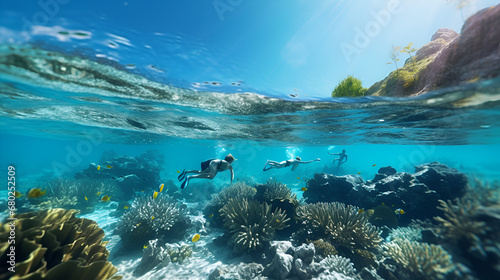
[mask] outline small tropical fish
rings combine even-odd
[[[106,165],[107,168],[110,169],[114,167],[110,165]]]
[[[146,249],[148,246],[149,245],[145,245],[144,244],[143,249]]]
[[[358,175],[362,174],[360,173],[362,172],[357,172]]]
[[[373,164],[372,167],[375,167],[376,165],[377,164]]]
[[[152,220],[156,217],[152,216],[151,219]]]
[[[300,177],[297,177],[297,179],[300,179]]]
[[[84,197],[87,202],[88,200],[88,198],[86,196]]]
[[[156,198],[158,194],[157,190],[156,192],[155,190],[153,194],[153,199],[157,199]]]
[[[140,191],[143,193],[144,193],[144,190]]]
[[[278,219],[275,220],[279,223],[281,221]]]
[[[192,242],[197,242],[200,238],[201,237],[200,234],[195,234],[192,238]]]
[[[177,169],[177,173],[180,173],[179,169],[178,171]]]
[[[124,206],[124,209],[129,209],[129,206]]]
[[[42,192],[41,189],[42,188],[35,188],[31,189],[28,193],[27,197],[30,198],[38,198],[45,195],[46,191],[46,190]]]
[[[111,196],[105,195],[101,198],[101,201],[105,202],[110,200]]]
[[[383,202],[380,204],[385,205],[385,203]]]
[[[135,225],[137,226],[137,227],[141,225],[141,223],[139,223]]]
[[[14,196],[17,198],[21,197],[22,196],[23,196],[20,192],[16,191],[14,191]]]
[[[302,191],[304,192],[308,190],[307,189],[306,187],[302,187],[301,190]]]
[[[101,193],[102,192],[98,192],[95,194],[99,196]]]
[[[369,216],[372,216],[374,213],[374,209],[369,209],[366,211]]]
[[[100,170],[101,166],[99,165],[97,165],[97,170]]]
[[[212,218],[213,216],[213,214],[209,214],[209,216],[207,217]]]
[[[364,209],[360,209],[359,208],[358,213],[363,213],[364,211]]]
[[[395,210],[395,214],[400,215],[406,214],[405,213],[405,211],[403,209],[399,208]]]
[[[164,187],[164,184],[162,183],[159,187],[159,192],[163,192],[162,191]]]

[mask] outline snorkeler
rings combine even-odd
[[[273,168],[282,168],[290,166],[292,166],[291,170],[294,171],[297,167],[299,164],[303,164],[310,163],[316,161],[320,161],[320,159],[318,158],[314,160],[306,161],[301,161],[301,158],[297,156],[296,159],[292,159],[280,162],[269,160],[268,159],[263,169],[264,172]],[[269,167],[266,166],[270,165],[269,166]]]
[[[186,171],[185,168],[182,173],[178,177],[179,181],[185,180],[181,185],[181,190],[188,186],[190,180],[195,178],[210,179],[214,178],[218,172],[224,171],[229,169],[231,174],[231,184],[234,178],[234,174],[233,169],[231,165],[236,159],[230,154],[226,156],[224,160],[218,159],[212,159],[205,161],[201,163],[201,171],[197,170],[190,170]],[[196,175],[185,176],[189,173],[196,173]]]
[[[333,155],[337,155],[340,157],[333,160],[333,163],[334,165],[337,160],[338,162],[337,168],[338,167],[340,167],[340,165],[346,162],[348,157],[348,156],[345,152],[345,150],[342,150],[342,153],[337,153],[333,154],[328,152],[328,154]]]

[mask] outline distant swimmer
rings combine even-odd
[[[297,167],[299,164],[303,164],[310,163],[316,161],[320,161],[320,159],[318,158],[314,160],[306,161],[301,161],[301,158],[297,156],[295,159],[292,159],[280,162],[269,160],[268,159],[263,169],[263,171],[267,171],[273,168],[284,168],[290,166],[292,166],[291,170],[294,171]]]
[[[348,156],[343,149],[341,153],[337,153],[333,154],[328,152],[328,154],[333,155],[337,155],[340,157],[333,160],[333,163],[334,165],[337,160],[338,162],[337,168],[338,167],[340,167],[340,165],[346,162],[348,158]]]
[[[234,174],[233,169],[231,165],[236,159],[230,154],[225,157],[225,160],[217,159],[212,159],[205,161],[201,163],[201,171],[197,170],[183,170],[181,174],[177,177],[179,181],[185,180],[181,185],[181,190],[188,186],[190,180],[195,178],[208,179],[213,179],[218,172],[224,171],[229,169],[231,174],[231,184],[234,178]],[[196,175],[185,176],[189,173],[195,173]]]

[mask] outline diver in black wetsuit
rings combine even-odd
[[[338,162],[337,168],[341,166],[340,165],[346,162],[348,158],[348,156],[345,152],[345,150],[342,150],[342,153],[337,153],[333,154],[328,152],[328,154],[333,155],[337,155],[340,157],[338,158],[333,160],[333,163],[334,165],[337,160]]]
[[[185,168],[182,173],[178,177],[179,181],[185,180],[181,185],[181,189],[183,189],[188,185],[190,180],[196,178],[208,179],[212,179],[216,176],[218,172],[224,171],[229,169],[231,174],[231,184],[234,178],[234,174],[233,169],[231,165],[236,159],[230,154],[226,156],[224,160],[218,159],[213,159],[205,161],[201,163],[201,170],[190,170],[186,171]],[[196,173],[196,175],[185,176],[189,173]]]
[[[273,168],[282,168],[290,166],[292,166],[291,170],[293,171],[297,168],[298,164],[303,164],[310,163],[316,161],[320,161],[320,159],[318,158],[314,160],[306,161],[301,161],[301,158],[297,156],[296,159],[292,159],[280,162],[269,160],[268,159],[263,169],[263,171],[267,171]],[[269,167],[266,166],[270,165],[269,166]]]

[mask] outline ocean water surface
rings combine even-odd
[[[215,1],[194,7],[174,2],[141,4],[134,0],[83,4],[72,0],[26,5],[4,2],[0,11],[0,163],[6,177],[0,196],[2,221],[18,216],[16,234],[16,265],[9,264],[8,249],[1,250],[0,279],[14,279],[32,273],[36,280],[47,274],[57,280],[61,271],[71,270],[69,263],[84,259],[85,279],[227,279],[495,279],[499,274],[499,230],[500,80],[496,77],[431,91],[423,95],[408,97],[374,96],[331,98],[331,90],[349,73],[326,68],[343,68],[371,83],[382,79],[392,71],[374,52],[389,54],[391,44],[406,42],[408,34],[395,30],[400,18],[411,13],[412,4],[399,4],[386,28],[349,64],[336,46],[355,37],[357,27],[366,25],[355,16],[361,1],[324,1],[320,4],[257,4],[244,1]],[[106,252],[93,258],[71,247],[73,240],[65,239],[53,247],[46,236],[37,241],[54,254],[24,270],[31,251],[24,242],[32,237],[22,229],[31,227],[57,236],[62,224],[78,224],[77,218],[93,219],[105,234],[99,238],[95,235],[75,234],[87,246],[100,243]],[[221,171],[213,180],[194,179],[182,190],[182,170],[200,169],[200,163],[208,159],[222,159],[232,153],[233,182],[229,171]],[[338,221],[321,211],[317,223],[308,211],[320,203],[330,203],[331,211],[341,212],[333,202],[352,206],[349,211],[363,227],[338,234],[332,228]],[[413,33],[422,47],[444,22],[459,29],[463,23],[459,11],[443,2],[430,8],[450,14],[448,21],[437,15],[434,23]],[[36,213],[51,209],[76,209],[75,217],[46,219],[11,214]],[[344,242],[353,232],[367,230],[368,220],[378,228],[375,246],[359,240]],[[354,32],[340,33],[337,44],[329,50],[338,57],[324,56],[326,47],[320,45],[322,35],[338,32],[337,24]],[[268,160],[280,162],[300,157],[302,161],[320,160],[298,165],[292,172],[289,167],[262,171]],[[466,16],[496,3],[478,1],[460,12]],[[414,271],[404,251],[424,252]],[[387,10],[390,1],[376,1],[365,13]],[[336,254],[324,255],[318,239],[336,248]],[[347,161],[339,166],[335,160],[343,149],[348,155]],[[231,207],[231,199],[241,205],[255,203],[239,212]],[[2,245],[9,241],[7,225],[0,234]],[[410,231],[426,232],[424,238],[412,239]],[[290,258],[287,272],[275,267],[288,265],[277,257]],[[104,262],[117,268],[105,274]],[[310,252],[315,247],[309,261],[299,250]],[[386,173],[382,168],[391,166],[398,173]],[[11,213],[9,201],[15,201],[16,212]],[[244,199],[239,196],[247,191],[256,193]],[[434,162],[442,167],[417,167]],[[224,200],[220,193],[235,188]],[[47,222],[32,225],[22,219]],[[397,241],[398,232],[406,232],[402,241]],[[385,208],[389,209],[387,216],[377,214]],[[333,221],[323,229],[320,221]],[[453,222],[439,222],[438,216]],[[429,269],[426,262],[438,263]],[[284,210],[287,216],[274,216]],[[345,181],[353,188],[345,190]],[[306,35],[316,30],[318,36]],[[225,202],[215,207],[217,199]],[[246,243],[261,242],[253,247]],[[428,173],[417,175],[424,168]]]

